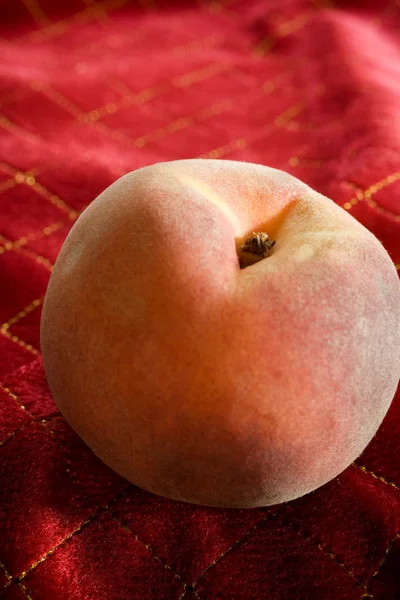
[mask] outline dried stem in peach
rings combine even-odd
[[[268,256],[272,248],[276,243],[276,241],[271,241],[265,232],[253,232],[241,245],[239,249],[239,260],[240,268],[242,269],[262,260]]]

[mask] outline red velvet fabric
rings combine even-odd
[[[199,156],[259,162],[291,172],[337,202],[375,233],[400,269],[400,41],[400,8],[399,1],[249,0],[0,0],[0,597],[5,600],[257,599],[274,600],[391,600],[400,599],[400,399],[397,395],[380,429],[363,454],[338,478],[303,498],[282,505],[252,510],[219,510],[170,501],[136,488],[105,467],[66,424],[50,395],[40,356],[39,326],[42,301],[54,261],[66,235],[82,209],[121,174],[154,162]]]

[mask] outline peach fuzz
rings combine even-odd
[[[104,462],[142,489],[177,500],[217,507],[257,507],[285,502],[311,492],[337,476],[357,458],[375,434],[391,404],[400,376],[400,284],[391,259],[377,238],[340,207],[286,172],[254,164],[231,161],[194,159],[155,164],[119,178],[83,212],[69,234],[56,261],[43,306],[41,340],[44,365],[53,396],[67,421]],[[266,257],[242,269],[239,265],[240,246],[252,232],[265,232],[275,243]]]

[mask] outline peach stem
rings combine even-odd
[[[238,253],[240,268],[242,269],[262,260],[268,256],[272,248],[276,243],[276,241],[271,241],[265,232],[254,232],[240,245]]]

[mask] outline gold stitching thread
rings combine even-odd
[[[279,128],[286,128],[290,130],[294,130],[298,131],[303,130],[310,130],[315,128],[315,125],[312,123],[303,123],[294,121],[294,118],[303,112],[307,108],[303,102],[299,102],[285,110],[284,112],[277,116],[274,120],[274,125]]]
[[[253,53],[257,56],[266,56],[272,49],[275,45],[277,41],[277,39],[269,35],[264,37],[255,45],[253,49]]]
[[[224,63],[212,63],[204,67],[187,74],[176,76],[170,82],[173,87],[181,88],[185,88],[205,80],[218,74],[222,72],[232,70],[235,66]]]
[[[132,144],[140,148],[161,137],[167,137],[178,130],[183,121],[187,121],[181,129],[185,129],[195,124],[194,119],[206,120],[212,116],[220,114],[223,110],[231,107],[233,103],[230,99],[200,110],[192,117],[182,117],[171,122],[162,128],[134,139],[120,131],[103,123],[93,123],[102,133],[110,135],[114,139],[121,142]],[[62,106],[67,110],[76,118],[82,121],[90,123],[97,120],[103,116],[98,109],[89,113],[85,113],[74,104],[57,91],[51,89],[48,85],[44,86],[39,82],[34,82],[35,89],[42,92],[54,101]],[[116,103],[108,103],[105,111],[116,112],[117,108]],[[146,141],[151,136],[155,136],[154,140]],[[213,69],[209,75],[212,76]],[[110,111],[110,106],[112,106],[112,110]],[[211,110],[211,114],[207,113]],[[36,182],[32,182],[32,186]]]
[[[120,519],[115,516],[111,516],[121,528],[126,531],[135,539],[139,542],[148,550],[149,554],[161,564],[165,569],[170,571],[174,576],[176,578],[186,587],[187,584],[183,581],[181,576],[177,573],[155,553],[152,547],[148,544],[139,538],[139,536],[134,532]]]
[[[11,178],[7,180],[0,183],[0,192],[6,191],[9,189],[13,188],[18,182],[14,179],[16,178]]]
[[[368,469],[364,466],[363,465],[359,465],[353,461],[352,466],[353,466],[372,476],[374,478],[386,484],[387,485],[391,486],[400,491],[400,487],[393,482],[390,482],[386,480],[383,476],[377,475],[372,471]]]
[[[4,182],[0,183],[0,192],[5,191],[15,186],[26,182],[26,178],[30,176],[35,178],[37,175],[42,174],[45,170],[49,168],[57,162],[53,161],[44,167],[37,167],[25,172],[17,170],[16,168],[3,162],[0,162],[0,169],[7,174],[13,175],[12,177]]]
[[[4,444],[15,436],[23,427],[17,429],[7,436],[7,437],[0,441],[0,447],[4,445]],[[1,562],[0,565],[1,567]]]
[[[60,91],[56,90],[49,85],[37,80],[31,81],[31,86],[32,90],[36,92],[41,93],[46,96],[51,100],[63,108],[68,112],[74,117],[78,119],[86,115],[86,113],[81,109],[71,100],[65,96]]]
[[[1,442],[0,443],[0,447],[10,440],[25,429],[31,426],[39,421],[36,418],[32,417],[32,419],[29,423],[25,423],[25,424],[18,428],[11,434]]]
[[[320,551],[326,556],[327,556],[342,568],[345,573],[360,587],[366,592],[366,585],[357,580],[352,570],[347,568],[345,564],[340,561],[335,554],[330,552],[323,547],[321,543],[318,543],[317,546]],[[300,536],[305,540],[312,543],[312,538],[308,537],[298,530],[294,528],[290,522],[285,521],[281,524]],[[314,544],[311,545],[315,548]]]
[[[22,591],[26,592],[26,597],[31,600],[32,600],[22,580],[33,570],[55,552],[55,550],[79,532],[91,522],[95,520],[101,512],[108,512],[109,508],[126,492],[131,485],[127,484],[124,489],[120,490],[112,500],[104,507],[100,506],[95,508],[93,514],[48,551],[39,559],[32,564],[29,568],[18,576],[19,581],[18,584],[23,586]],[[34,418],[28,425],[24,425],[13,432],[13,434],[0,443],[0,446],[26,427],[38,422],[44,426],[46,430],[55,435],[53,431],[46,428],[46,424],[49,420],[43,419],[39,420]],[[19,403],[17,397],[7,388],[0,385],[5,391]],[[58,439],[56,443],[57,447],[62,447]],[[179,575],[174,573],[171,568],[171,571],[180,579]],[[139,542],[144,543],[138,538],[137,538]],[[149,550],[148,545],[144,544]],[[4,566],[1,562],[0,566]],[[167,564],[165,568],[169,568]],[[7,576],[8,574],[4,567]],[[71,478],[73,482],[75,480]],[[163,564],[161,560],[159,561]]]
[[[47,552],[39,559],[32,564],[27,570],[23,572],[19,575],[19,579],[21,580],[25,578],[27,574],[28,574],[55,552],[56,549],[58,548],[78,533],[93,520],[98,513],[94,512],[92,516],[87,519],[71,532],[52,548]]]
[[[294,121],[294,118],[304,112],[307,107],[303,101],[301,101],[291,106],[280,114],[275,117],[273,124],[277,127],[281,128],[283,127],[297,131],[302,130],[307,130],[314,129],[315,125],[312,123],[303,123]],[[323,93],[326,89],[324,85],[317,85],[314,87],[315,93],[319,95]]]
[[[285,37],[297,31],[303,27],[316,14],[316,10],[309,10],[297,15],[292,19],[278,25],[277,30],[277,38]]]
[[[288,130],[293,131],[310,131],[315,130],[316,127],[314,123],[310,122],[303,122],[305,123],[294,121],[296,120],[293,120],[288,122],[285,126]]]
[[[221,36],[213,34],[205,37],[194,40],[188,43],[179,45],[167,51],[182,57],[186,55],[190,52],[199,48],[209,48],[213,47],[224,38]],[[109,79],[106,83],[122,95],[132,96],[133,92],[131,89],[122,82],[118,82],[116,78]],[[105,48],[114,47],[114,43],[111,47],[111,40],[114,40],[115,36],[111,36],[105,41],[90,42],[87,46],[89,51],[97,53]],[[20,93],[19,91],[14,92],[14,91],[0,98],[0,107],[17,99]],[[132,42],[132,32],[128,35],[123,35],[118,37],[118,40]],[[85,48],[85,45],[79,47],[79,53],[78,58],[80,58],[82,48]],[[84,0],[90,2],[93,0]],[[0,183],[0,192],[2,188]]]
[[[34,232],[16,240],[13,244],[13,248],[18,248],[25,245],[31,241],[39,239],[50,235],[67,224],[67,223],[63,221],[59,221],[55,223],[48,226],[37,232]]]
[[[197,157],[200,158],[220,158],[237,150],[238,149],[242,149],[248,147],[253,142],[262,139],[272,133],[274,126],[279,127],[287,127],[287,126],[292,118],[301,112],[301,103],[297,103],[286,110],[275,118],[272,124],[265,128],[265,130],[255,136],[250,140],[246,140],[243,138],[236,139],[224,145],[207,152]]]
[[[32,177],[34,181],[34,176],[40,173],[42,170],[37,168],[25,173],[16,169],[16,168],[10,166],[3,162],[0,162],[0,169],[7,174],[12,176],[9,179],[1,183],[0,184],[0,192],[2,192],[12,188],[19,184],[26,183],[28,178],[31,183],[32,181]]]
[[[196,598],[199,600],[203,600],[204,599],[200,597],[198,593],[193,587],[193,585],[189,586],[191,585],[186,584],[185,586],[184,584],[184,589],[181,595],[178,600],[182,600],[186,595],[188,590],[188,587],[191,588],[191,594]]]
[[[127,97],[130,98],[134,93],[132,89],[127,86],[123,81],[110,75],[107,79],[107,85],[122,96],[121,102],[122,101]],[[87,115],[91,114],[94,110],[100,111],[99,107],[98,109],[94,109],[90,111]],[[107,107],[107,103],[106,105],[102,106]]]
[[[182,599],[186,596],[188,585],[183,582],[182,583],[184,587],[184,588],[178,600],[184,600]],[[192,586],[191,592],[198,600],[202,600],[195,589],[194,590]]]
[[[109,128],[106,124],[98,123],[98,125],[111,130],[111,134],[114,139],[122,143],[135,146],[141,148],[160,139],[164,139],[179,131],[188,130],[196,124],[204,122],[216,115],[222,114],[232,106],[232,101],[229,99],[199,110],[194,115],[184,116],[172,121],[163,127],[138,137],[139,138],[132,138],[120,131]]]
[[[386,560],[395,541],[400,538],[400,532],[398,532],[392,539],[389,543],[387,549],[386,547],[385,553],[383,557],[378,565],[377,569],[372,576],[371,579],[376,578],[379,573],[379,572]]]
[[[88,8],[92,11],[94,19],[100,21],[98,22],[103,22],[109,20],[110,18],[106,11],[97,3],[97,0],[83,0],[83,1]]]
[[[342,568],[346,573],[350,575],[353,580],[360,586],[364,588],[363,584],[362,584],[356,579],[352,570],[347,568],[345,564],[345,563],[340,562],[340,561],[335,554],[328,551],[324,549],[324,548],[320,542],[317,546],[320,551],[324,554],[328,556]],[[308,538],[297,531],[302,537],[308,541],[311,541],[311,538]]]
[[[11,581],[12,579],[12,578],[4,564],[0,561],[0,568],[4,571],[5,577],[6,575],[7,580]]]
[[[297,15],[293,18],[278,25],[275,36],[266,36],[258,42],[254,48],[254,53],[264,55],[270,51],[280,38],[283,38],[298,31],[307,24],[316,13],[316,10],[309,10],[301,14]]]
[[[274,82],[275,81],[267,81],[263,84],[262,88],[264,92],[264,93],[269,94],[276,90],[276,86]]]
[[[73,53],[77,59],[77,63],[75,65],[75,69],[78,67],[83,51],[88,55],[92,52],[95,56],[99,53],[104,51],[104,49],[113,49],[122,47],[127,42],[132,43],[130,42],[141,40],[142,42],[145,37],[142,32],[130,32],[129,34],[121,35],[109,35],[105,38],[93,42],[89,42],[78,46]]]
[[[13,317],[6,322],[1,325],[0,328],[4,330],[8,330],[12,326],[17,323],[22,319],[32,312],[39,306],[43,303],[43,297],[36,299],[27,306]]]
[[[81,61],[82,51],[84,49],[88,52],[92,53],[96,56],[99,52],[103,52],[105,48],[108,50],[117,48],[121,48],[128,43],[128,47],[132,47],[132,42],[141,41],[143,44],[144,32],[131,32],[128,34],[112,35],[102,40],[81,45],[76,51],[77,61],[75,69],[78,67]],[[166,49],[166,52],[182,57],[186,55],[190,52],[199,48],[203,48],[214,47],[218,41],[223,40],[223,37],[218,35],[212,35],[197,39],[183,45],[180,45],[170,49]],[[130,88],[116,78],[111,76],[104,82],[110,86],[123,96],[130,96],[134,93]],[[121,91],[123,87],[124,91]]]
[[[124,97],[118,102],[106,104],[80,116],[81,120],[92,122],[97,121],[108,114],[111,114],[122,108],[126,108],[136,103],[142,104],[151,100],[165,93],[172,87],[189,87],[194,84],[203,81],[216,75],[221,72],[233,69],[235,67],[220,63],[211,63],[211,64],[182,75],[174,77],[171,81],[157,84],[151,87],[143,89],[139,92],[134,92],[128,88],[129,93],[125,93]],[[110,111],[109,104],[113,105]],[[123,84],[124,88],[128,87]]]
[[[246,148],[250,145],[249,141],[242,138],[238,138],[222,146],[213,149],[197,157],[200,158],[220,158],[237,150]],[[277,126],[276,122],[278,119],[280,124],[279,127],[287,124],[292,116],[296,115],[296,110],[298,110],[298,104],[291,107],[276,117],[273,122],[273,126]],[[250,141],[256,141],[268,136],[273,130],[269,125],[269,128],[264,131],[260,134],[258,134]],[[284,117],[282,121],[280,121],[280,117]]]
[[[55,435],[54,431],[46,427],[47,424],[52,422],[54,419],[58,418],[57,416],[48,418],[44,418],[40,419],[35,417],[30,414],[31,420],[29,423],[26,423],[19,427],[6,437],[4,440],[0,441],[0,447],[21,432],[26,428],[38,423],[44,426],[46,431],[53,435]],[[70,479],[75,482],[77,481],[70,475]],[[24,410],[27,409],[22,405],[19,406]],[[58,445],[61,446],[61,443],[58,439]],[[69,472],[69,469],[66,470]]]
[[[281,127],[285,126],[288,122],[305,110],[305,106],[303,102],[299,102],[292,106],[287,109],[279,115],[274,119],[274,123],[277,127]]]
[[[400,170],[389,175],[383,179],[372,185],[363,191],[356,185],[349,181],[344,182],[352,187],[359,190],[356,196],[342,206],[345,210],[349,210],[362,200],[366,200],[368,205],[371,207],[376,208],[377,212],[383,213],[394,217],[394,221],[400,221],[400,215],[389,210],[381,206],[378,206],[376,202],[371,197],[380,190],[385,188],[399,180],[400,180]]]
[[[203,122],[230,109],[232,105],[232,100],[227,100],[198,111],[192,116],[187,116],[179,118],[171,122],[164,126],[137,138],[133,141],[134,145],[141,148],[160,139],[165,138],[177,132],[193,127],[198,122]]]
[[[217,114],[221,114],[222,110],[230,108],[233,105],[231,99],[201,110],[196,113],[195,117],[182,117],[166,125],[165,127],[135,139],[134,140],[122,132],[114,129],[103,123],[96,123],[100,130],[112,136],[116,140],[126,143],[133,144],[140,148],[159,138],[160,134],[164,138],[178,130],[191,127],[194,123],[193,118],[197,117],[201,120],[205,119]],[[285,114],[282,124],[288,124],[292,115]],[[145,137],[151,136],[155,136],[155,140],[146,141]],[[286,110],[293,112],[296,106]],[[86,116],[91,113],[82,113]],[[111,104],[114,108],[115,103],[108,103]],[[310,124],[303,124],[308,127]],[[303,125],[299,123],[299,127]],[[209,113],[211,110],[211,116]]]
[[[237,150],[245,149],[249,146],[249,142],[243,138],[238,138],[234,140],[200,155],[196,158],[207,158],[218,159],[231,153]],[[268,81],[263,84],[263,93],[270,93],[278,88],[277,87],[276,83],[272,81]],[[268,135],[268,131],[264,132],[261,136]],[[256,139],[259,139],[259,134]]]
[[[201,6],[205,6],[210,12],[214,14],[218,14],[223,12],[225,16],[235,21],[236,23],[239,22],[241,23],[241,18],[239,14],[235,12],[228,8],[228,4],[230,4],[232,0],[228,0],[224,2],[215,0],[210,0],[204,4],[200,4]]]
[[[51,88],[48,84],[44,84],[39,81],[33,81],[30,86],[36,91],[40,92],[65,110],[77,120],[84,123],[91,124],[99,131],[104,134],[110,135],[115,139],[119,139],[118,131],[111,127],[103,123],[97,123],[92,119],[88,117],[92,113],[87,113],[80,109],[76,104],[66,97],[60,92]],[[76,213],[76,212],[63,201],[59,199],[56,195],[52,194],[49,199],[60,208],[69,209],[68,215],[73,219]],[[106,111],[109,114],[116,111],[112,107],[116,107],[115,103],[108,103],[106,106]]]
[[[230,552],[240,545],[241,543],[255,531],[265,522],[275,517],[278,513],[283,512],[287,509],[287,504],[282,504],[279,509],[263,518],[251,528],[240,538],[233,543],[230,547],[220,554],[217,558],[212,561],[200,575],[196,581],[192,584],[194,588],[208,571],[211,568],[217,564],[221,560]]]
[[[39,4],[37,0],[22,0],[25,6],[29,12],[32,18],[36,23],[40,27],[49,25],[51,22]]]
[[[108,103],[93,110],[87,113],[85,113],[80,117],[82,121],[93,123],[101,119],[108,114],[114,114],[119,110],[134,105],[135,103],[142,104],[149,101],[167,91],[168,91],[168,84],[158,84],[152,87],[148,88],[135,93],[131,90],[127,93],[124,96],[119,102]],[[108,128],[118,131],[110,127]]]
[[[46,560],[50,556],[62,545],[67,542],[98,517],[102,513],[107,513],[112,505],[124,494],[131,485],[132,484],[127,484],[123,490],[119,491],[113,499],[105,506],[100,506],[96,507],[91,515],[77,527],[48,551],[40,558],[32,563],[32,565],[25,571],[21,573],[18,577],[20,581],[23,579],[40,564]]]
[[[0,115],[0,126],[6,130],[13,134],[21,137],[25,139],[30,142],[35,143],[42,142],[41,138],[35,134],[32,133],[13,122],[9,118],[4,115]]]
[[[46,226],[43,230],[29,234],[13,242],[7,243],[4,247],[0,247],[0,254],[9,251],[20,248],[25,245],[31,241],[36,240],[49,235],[58,229],[67,224],[63,222],[59,222],[50,226]],[[60,225],[57,228],[56,225]]]
[[[328,161],[325,159],[321,159],[303,158],[295,156],[289,157],[288,163],[291,167],[312,168],[319,168]]]
[[[1,241],[4,245],[5,246],[0,246],[0,254],[4,252],[4,251],[11,250],[12,248],[12,243],[9,239],[4,236],[0,234],[0,243]]]
[[[223,40],[222,36],[217,34],[214,34],[198,39],[185,44],[182,44],[171,49],[171,53],[178,55],[181,57],[187,55],[190,51],[195,50],[199,48],[210,47],[214,47],[218,41]]]
[[[40,239],[50,235],[59,229],[63,227],[69,223],[65,221],[57,221],[57,222],[45,227],[39,231],[33,232],[16,240],[9,244],[4,247],[0,247],[0,254],[14,249],[23,247],[31,241]],[[84,208],[77,212],[76,217],[69,217],[73,221],[83,212]]]
[[[26,407],[21,403],[20,402],[17,396],[7,387],[0,384],[0,388],[10,396],[17,404],[21,409],[25,411],[26,409]]]
[[[238,138],[226,144],[213,149],[205,153],[198,156],[198,158],[211,158],[213,159],[220,158],[236,150],[245,148],[249,145],[246,140],[242,138]]]
[[[34,43],[38,43],[50,38],[59,36],[65,33],[72,24],[79,23],[84,23],[91,20],[94,16],[93,7],[86,6],[84,9],[65,19],[54,22],[38,31],[31,32],[20,37],[18,40],[23,40],[28,39]],[[98,3],[98,7],[105,11],[113,10],[123,6],[128,3],[129,0],[106,0],[106,1]]]
[[[14,177],[19,184],[25,182],[25,176],[29,175],[31,176],[35,176],[40,173],[43,169],[37,167],[28,171],[24,173],[15,167],[0,160],[0,169],[4,172]]]
[[[16,246],[16,242],[13,242],[0,234],[0,242],[4,242],[4,246],[0,246],[0,255],[8,251],[14,250],[18,253],[30,257],[38,263],[44,266],[51,272],[54,267],[53,263],[48,259],[31,250],[27,248],[21,248]],[[8,327],[3,327],[6,329]]]
[[[18,336],[10,334],[9,330],[4,329],[0,329],[0,332],[6,337],[16,344],[32,353],[33,355],[38,356],[40,355],[39,351],[36,349],[30,344],[28,344],[18,337]]]
[[[18,581],[18,585],[27,600],[33,600],[33,599],[24,583],[20,581],[19,583]]]
[[[67,213],[70,218],[76,218],[77,211],[67,204],[64,200],[60,199],[57,195],[51,192],[44,186],[40,183],[36,181],[34,177],[28,176],[26,180],[27,184],[32,187],[39,194],[44,198],[61,210]]]
[[[14,177],[19,171],[14,167],[9,164],[4,162],[5,161],[0,161],[0,169],[5,173]]]
[[[271,133],[272,129],[268,128],[261,135],[259,134],[253,138],[249,141],[243,138],[239,138],[232,141],[222,146],[213,149],[207,152],[197,156],[197,158],[221,158],[222,156],[226,156],[238,150],[244,149],[250,146],[250,142],[258,141],[260,139],[265,138]]]
[[[54,267],[53,263],[51,263],[51,261],[29,249],[23,248],[15,248],[15,251],[20,254],[28,256],[33,259],[40,264],[44,265],[45,267],[49,269],[50,273],[52,271]]]

